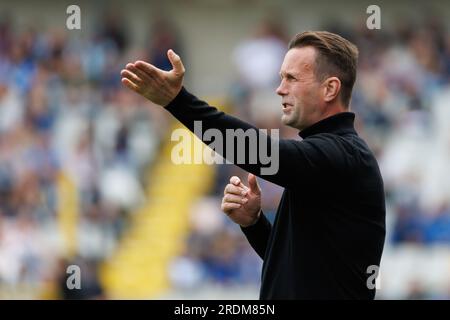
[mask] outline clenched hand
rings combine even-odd
[[[247,227],[256,223],[259,218],[261,210],[261,191],[255,175],[249,173],[248,178],[248,187],[243,184],[238,177],[234,176],[230,179],[230,183],[225,188],[221,208],[223,212],[227,214],[230,219],[243,227]]]

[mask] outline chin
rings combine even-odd
[[[282,116],[281,120],[282,124],[298,130],[302,130],[303,128],[303,126],[302,125],[298,123],[294,117],[290,117]]]
[[[287,126],[293,127],[295,122],[293,119],[288,117],[282,116],[281,120],[282,124],[286,125]]]

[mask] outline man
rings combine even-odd
[[[277,90],[282,99],[282,124],[297,128],[303,140],[287,140],[273,141],[269,136],[259,137],[269,144],[279,142],[279,169],[277,174],[262,177],[285,188],[273,227],[260,209],[261,194],[254,175],[258,175],[261,163],[251,164],[247,163],[238,165],[253,174],[249,174],[249,188],[236,177],[232,177],[225,189],[225,195],[222,202],[222,209],[234,222],[238,223],[252,246],[264,261],[260,299],[374,299],[375,293],[372,270],[378,270],[384,245],[385,233],[385,207],[383,183],[376,160],[364,141],[359,137],[354,128],[354,114],[349,111],[351,93],[355,81],[358,52],[356,46],[340,36],[327,32],[304,32],[293,37],[281,68],[281,83]],[[124,85],[137,92],[155,103],[163,106],[192,131],[195,120],[201,120],[204,128],[215,128],[223,132],[228,128],[252,129],[251,125],[218,111],[187,92],[182,86],[184,68],[180,58],[170,49],[168,55],[174,69],[167,73],[141,61],[128,65],[122,73]],[[224,151],[224,156],[232,162],[236,157],[228,155]]]

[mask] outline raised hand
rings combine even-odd
[[[182,88],[183,78],[185,71],[183,64],[179,56],[170,49],[167,53],[169,59],[172,65],[173,69],[169,71],[162,70],[144,61],[137,61],[134,63],[127,63],[126,68],[121,71],[122,80],[121,81],[125,86],[143,96],[154,103],[162,106],[166,106],[175,98]]]

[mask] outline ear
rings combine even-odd
[[[341,86],[341,83],[338,77],[330,77],[325,80],[324,85],[324,99],[326,102],[330,102],[334,100],[339,94]]]

